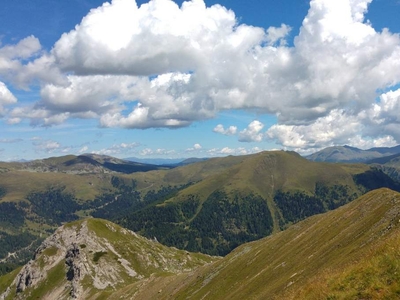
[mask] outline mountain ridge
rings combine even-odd
[[[364,150],[358,148],[345,145],[346,146],[338,146],[328,147],[314,153],[310,155],[306,156],[306,158],[313,161],[328,162],[346,162],[351,163],[362,162],[366,162],[373,159],[381,158],[387,156],[398,154],[400,153],[400,145],[392,147],[376,147]]]
[[[262,239],[241,245],[225,257],[220,258],[194,254],[180,250],[178,256],[174,256],[177,250],[143,238],[105,220],[90,219],[66,224],[55,233],[56,237],[45,242],[37,251],[36,258],[30,265],[41,265],[37,261],[50,262],[58,258],[62,262],[52,272],[53,283],[62,282],[67,284],[65,289],[57,289],[56,284],[38,285],[34,288],[34,276],[29,277],[25,267],[19,271],[0,277],[0,296],[7,300],[15,296],[27,299],[49,295],[73,296],[67,293],[73,292],[77,299],[103,299],[119,299],[129,297],[136,299],[281,299],[351,299],[355,298],[370,299],[384,298],[391,299],[397,297],[400,290],[400,265],[399,261],[400,225],[400,194],[385,188],[372,191],[353,201],[332,211],[307,218],[283,231]],[[98,264],[99,280],[105,279],[101,274],[111,266],[129,275],[129,267],[137,274],[144,274],[141,279],[127,275],[123,282],[118,280],[120,272],[115,275],[113,288],[110,281],[104,289],[96,288],[93,280],[81,280],[74,284],[74,277],[79,273],[75,267],[82,265],[76,258],[78,249],[87,256],[86,260],[94,265]],[[174,270],[164,273],[163,268],[163,260],[158,260],[161,271],[156,268],[145,273],[130,259],[135,259],[134,251],[160,251],[158,255],[166,256],[163,251],[169,251],[175,259],[182,260],[190,264],[188,258],[192,257],[192,265],[185,269],[185,265],[171,263]],[[71,236],[76,246],[68,249],[60,236]],[[94,225],[94,230],[89,229],[91,237],[81,233],[85,223]],[[114,262],[123,257],[121,248],[129,254],[124,265]],[[31,283],[17,293],[18,282]],[[132,252],[127,245],[132,245],[130,239],[137,241],[138,245]],[[58,246],[66,250],[60,257],[54,247]],[[152,261],[143,259],[146,267]],[[11,288],[6,289],[9,282],[14,282]],[[121,243],[113,244],[122,237]],[[9,290],[5,298],[4,290]],[[49,280],[44,276],[42,282]],[[40,271],[35,278],[40,278]]]
[[[73,155],[69,155],[35,160],[24,162],[0,163],[5,167],[9,166],[16,169],[34,172],[59,172],[73,174],[107,173],[111,173],[116,172],[128,174],[136,172],[140,172],[164,169],[168,169],[168,167],[164,167],[148,164],[128,161],[105,155],[101,155],[88,153],[89,154]]]

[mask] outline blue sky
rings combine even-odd
[[[151,1],[115,0],[107,4],[97,1],[6,0],[0,13],[0,161],[30,159],[91,152],[121,157],[204,157],[247,154],[270,149],[295,150],[304,155],[329,146],[346,144],[365,149],[378,146],[393,146],[400,143],[400,26],[398,20],[400,4],[398,0],[353,0],[209,1],[197,0],[187,1],[155,0]]]

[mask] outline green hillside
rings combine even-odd
[[[160,174],[162,178],[169,177],[173,174],[173,178],[204,178],[172,195],[167,199],[153,202],[143,208],[135,209],[123,216],[112,219],[122,225],[149,237],[156,237],[162,243],[191,251],[198,251],[215,255],[225,255],[240,244],[257,239],[286,228],[290,225],[315,214],[326,212],[345,204],[372,189],[384,187],[400,190],[400,186],[386,175],[366,165],[358,164],[349,165],[311,162],[294,152],[274,151],[245,156],[220,158],[176,169]],[[147,176],[155,173],[149,172]]]
[[[240,246],[222,260],[200,269],[184,280],[180,277],[166,279],[157,285],[166,287],[161,296],[154,288],[145,292],[147,299],[322,299],[397,299],[400,294],[400,246],[400,194],[387,189],[380,189],[369,193],[349,204],[327,213],[311,217],[281,232],[260,240]]]
[[[19,201],[25,199],[28,194],[35,191],[43,191],[51,187],[65,187],[67,192],[73,193],[78,199],[87,200],[93,200],[98,195],[102,193],[106,190],[112,188],[110,182],[112,175],[110,174],[91,174],[77,175],[54,172],[34,172],[14,170],[10,170],[6,172],[0,173],[0,186],[4,191],[4,196],[0,198],[0,202],[11,201]]]

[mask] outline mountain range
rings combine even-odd
[[[329,212],[311,217],[269,237],[241,245],[225,257],[214,257],[165,247],[155,240],[149,240],[107,221],[99,219],[86,219],[64,225],[42,243],[31,261],[23,267],[0,278],[0,299],[120,299],[124,298],[139,299],[331,299],[395,299],[400,291],[399,243],[400,239],[400,194],[387,189],[372,191],[348,204]]]
[[[185,290],[197,284],[195,279],[186,287],[174,279],[187,277],[186,271],[196,274],[198,266],[213,261],[211,265],[215,265],[260,239],[274,240],[318,215],[328,215],[345,207],[383,195],[390,195],[394,200],[400,188],[398,158],[393,149],[379,150],[388,155],[365,163],[337,163],[312,161],[290,151],[267,151],[250,155],[221,157],[197,161],[178,167],[149,165],[110,157],[91,154],[76,156],[71,155],[27,162],[0,163],[0,274],[8,274],[8,279],[2,279],[0,286],[7,287],[15,280],[14,276],[20,266],[29,261],[33,254],[38,258],[42,252],[60,252],[54,250],[43,250],[46,244],[46,238],[62,225],[76,228],[78,235],[68,232],[77,239],[84,233],[80,229],[84,223],[113,221],[104,226],[144,236],[148,240],[167,247],[179,248],[182,253],[203,253],[202,262],[184,271],[178,270],[173,277],[166,276],[172,285],[176,283],[176,290]],[[85,243],[75,243],[73,252],[85,254],[85,261],[105,259],[112,250],[99,242],[102,246],[78,248]],[[166,284],[155,269],[151,274],[144,275],[142,279]],[[125,281],[115,289],[123,289],[126,284],[146,287],[142,281],[128,280],[125,274],[121,277]],[[78,287],[78,292],[95,297],[106,297],[102,290],[95,289],[85,292]],[[116,260],[121,259],[132,261],[133,254],[125,258],[122,250],[116,250]],[[219,273],[213,273],[200,278],[219,278],[218,284],[226,279],[218,277]],[[319,243],[320,236],[314,241],[310,235],[305,243]],[[280,294],[285,289],[279,284],[277,290],[267,292]],[[65,246],[60,251],[65,259],[69,246]],[[94,275],[98,268],[85,266]],[[58,241],[53,237],[53,245],[67,243]],[[321,221],[314,227],[329,226]],[[32,274],[26,272],[24,278],[34,278]],[[93,286],[95,281],[89,281],[86,286]],[[161,299],[169,297],[160,292]],[[24,295],[25,287],[17,295]],[[47,264],[39,263],[39,269]],[[328,265],[334,266],[333,261],[329,261]],[[116,245],[106,241],[116,249]],[[278,250],[284,254],[284,248]],[[25,288],[33,293],[33,289]]]
[[[305,157],[308,159],[313,161],[330,162],[366,162],[385,157],[400,154],[400,145],[393,147],[377,147],[365,150],[362,150],[354,147],[346,146],[339,146],[329,147]]]

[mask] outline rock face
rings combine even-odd
[[[81,293],[82,295],[82,290],[80,285],[79,282],[81,278],[81,267],[82,263],[80,257],[80,251],[78,246],[74,243],[70,247],[67,251],[65,259],[65,262],[68,268],[66,275],[68,282],[69,280],[72,284],[71,290],[70,294],[72,298],[78,298]]]
[[[67,224],[61,227],[52,235],[45,240],[35,253],[34,258],[24,266],[15,278],[9,288],[4,291],[0,291],[0,299],[27,299],[31,298],[50,299],[86,299],[93,296],[99,296],[127,285],[139,282],[160,273],[165,274],[179,274],[193,270],[216,259],[206,255],[194,254],[172,248],[165,247],[157,242],[149,240],[105,220],[93,219],[87,219]]]

